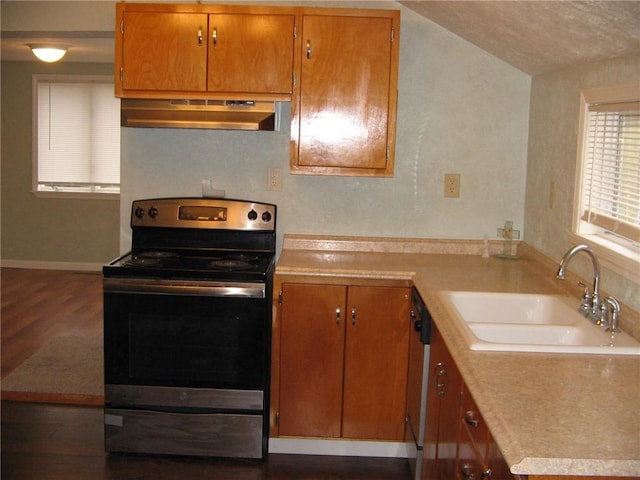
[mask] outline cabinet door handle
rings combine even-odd
[[[311,44],[310,40],[307,40],[306,45],[306,58],[309,59],[311,58],[312,51]]]
[[[478,420],[476,412],[472,411],[466,411],[465,414],[464,418],[467,425],[473,428],[477,428],[480,424],[480,420]]]
[[[461,478],[468,480],[476,480],[482,478],[477,473],[475,466],[469,463],[463,463],[460,469]]]
[[[214,46],[217,46],[218,35],[217,32],[217,27],[214,27],[212,33],[212,42]]]
[[[336,313],[336,322],[339,326],[340,323],[341,317],[341,311],[340,307],[337,307],[335,311]]]
[[[444,396],[445,394],[446,376],[446,372],[444,364],[440,361],[434,368],[434,380],[436,391],[438,396]]]
[[[351,309],[351,322],[355,327],[356,321],[357,309],[355,307]]]
[[[202,45],[203,41],[203,31],[201,26],[198,30],[198,45]]]

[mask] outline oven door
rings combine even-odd
[[[104,330],[105,384],[113,385],[151,386],[266,391],[268,381],[270,346],[270,304],[264,283],[240,283],[121,278],[104,278]]]

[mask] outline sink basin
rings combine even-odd
[[[567,296],[556,295],[451,291],[441,293],[449,310],[461,325],[466,343],[473,350],[563,353],[582,353],[640,355],[640,342],[623,332],[612,335],[589,321],[577,311],[578,300]]]

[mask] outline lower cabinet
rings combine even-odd
[[[465,384],[436,326],[432,325],[429,384],[425,428],[425,440],[423,462],[423,480],[466,480],[475,479],[514,480],[520,478],[511,474],[506,463],[492,438],[489,430]]]
[[[280,436],[294,436],[403,441],[404,423],[408,361],[409,333],[408,318],[411,288],[284,283],[281,288],[280,331],[278,430]]]
[[[429,385],[427,396],[427,405],[422,473],[423,471],[423,480],[433,480],[437,479],[448,480],[456,478],[455,469],[457,449],[458,423],[462,385],[462,378],[437,328],[432,324],[431,336]]]
[[[459,421],[458,451],[456,472],[458,480],[479,479],[513,479],[518,478],[511,474],[496,444],[492,438],[490,432],[471,395],[463,384],[462,401],[462,408]]]

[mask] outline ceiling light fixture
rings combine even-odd
[[[66,54],[67,48],[58,46],[49,46],[37,44],[29,44],[29,46],[35,56],[41,61],[49,63],[53,63],[59,61]]]

